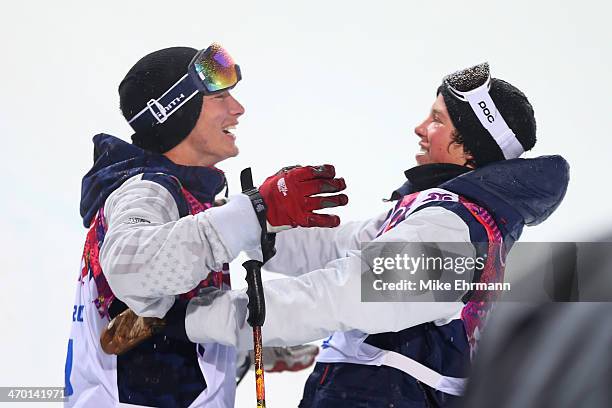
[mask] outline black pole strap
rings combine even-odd
[[[243,263],[243,266],[246,270],[247,292],[249,301],[247,306],[249,313],[247,321],[252,327],[257,326],[262,326],[265,320],[265,303],[261,275],[261,267],[271,258],[275,255],[275,233],[267,233],[267,220],[266,216],[267,210],[265,203],[258,190],[253,184],[251,169],[247,168],[242,171],[240,176],[241,182],[242,192],[247,195],[250,199],[261,227],[261,245],[263,262],[256,260],[250,260]]]

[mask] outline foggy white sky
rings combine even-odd
[[[418,146],[413,127],[427,114],[442,76],[458,69],[489,60],[493,76],[503,78],[524,90],[534,106],[538,123],[538,145],[527,155],[562,154],[571,164],[571,180],[567,196],[558,211],[542,225],[526,229],[522,240],[585,240],[609,226],[609,164],[612,147],[609,123],[612,63],[609,3],[602,1],[519,1],[509,2],[459,1],[411,2],[307,1],[160,2],[151,0],[126,2],[38,1],[5,2],[0,17],[0,35],[2,39],[0,121],[3,157],[0,163],[0,181],[4,187],[0,208],[0,246],[2,253],[0,312],[3,334],[0,344],[5,356],[0,371],[0,386],[62,386],[65,354],[77,274],[85,233],[78,211],[81,177],[92,164],[91,136],[102,131],[129,140],[130,128],[120,115],[117,86],[131,65],[147,52],[178,44],[201,48],[216,40],[225,46],[241,66],[244,78],[233,93],[247,109],[236,132],[241,155],[219,165],[227,172],[232,192],[239,191],[238,175],[241,168],[251,165],[258,182],[284,165],[332,163],[347,181],[350,205],[339,212],[345,221],[369,217],[388,207],[379,200],[404,181],[402,171],[412,166]],[[267,376],[269,406],[297,406],[306,373]],[[253,387],[251,382],[240,387],[237,406],[253,402]]]

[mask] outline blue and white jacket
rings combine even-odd
[[[381,234],[392,212],[387,212],[365,222],[351,222],[334,229],[298,229],[287,231],[277,237],[278,254],[265,265],[267,269],[294,277],[265,282],[264,289],[267,308],[266,322],[263,331],[264,345],[292,345],[332,336],[317,361],[331,363],[357,363],[365,367],[380,364],[380,347],[369,347],[371,343],[380,346],[385,345],[424,364],[439,364],[431,368],[451,377],[464,377],[470,349],[460,317],[465,304],[461,301],[428,303],[411,302],[361,303],[361,261],[360,242],[487,242],[482,227],[459,202],[459,195],[485,209],[492,217],[507,247],[519,238],[524,225],[535,225],[545,220],[560,204],[567,188],[569,169],[566,161],[557,155],[532,159],[514,159],[483,167],[435,184],[420,192],[424,198],[432,194],[458,198],[428,202],[423,200],[395,225]],[[243,348],[251,347],[250,330],[246,323],[246,295],[239,290],[213,294],[215,302],[201,300],[200,307],[192,307],[188,317],[205,323],[208,316],[237,312],[236,326],[192,332],[190,336],[201,341],[214,341]],[[444,328],[430,339],[435,343],[435,349],[416,341],[414,349],[401,348],[402,341],[408,338],[424,338],[421,334],[433,327]],[[439,358],[456,346],[446,343],[456,332],[464,337],[451,362]],[[396,194],[398,199],[420,190],[409,180]],[[428,355],[426,349],[435,350],[435,355]]]
[[[195,296],[209,287],[225,290],[229,288],[228,264],[241,250],[258,248],[260,228],[248,197],[241,194],[231,197],[227,205],[212,208],[214,197],[225,187],[225,175],[216,168],[179,166],[161,155],[153,154],[108,135],[101,134],[94,137],[94,166],[83,178],[81,208],[84,226],[89,229],[78,279],[66,365],[66,382],[67,406],[99,407],[116,406],[120,402],[152,406],[233,407],[235,392],[235,348],[207,342],[192,341],[185,333],[185,305]],[[101,349],[99,338],[110,319],[127,307],[141,316],[173,318],[176,324],[121,356],[107,355]],[[218,316],[218,324],[224,325],[226,318]],[[237,234],[246,224],[248,232]]]

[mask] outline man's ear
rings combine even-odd
[[[465,160],[465,166],[472,169],[476,168],[473,155],[471,153],[467,152],[464,151],[463,157]]]

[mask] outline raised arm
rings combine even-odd
[[[352,250],[346,257],[334,260],[323,269],[319,269],[298,277],[268,281],[264,285],[267,315],[263,331],[264,345],[292,345],[323,338],[336,331],[345,331],[355,329],[368,333],[396,331],[426,322],[449,318],[456,315],[463,306],[460,302],[441,302],[431,303],[409,302],[367,303],[361,302],[361,252]],[[187,334],[192,341],[205,342],[212,341],[244,348],[252,347],[250,328],[246,324],[248,298],[244,291],[211,292],[192,300],[187,308],[186,325]],[[437,242],[442,236],[446,242],[470,242],[469,231],[464,222],[455,214],[441,207],[429,207],[418,212],[375,241],[382,242]],[[219,326],[218,321],[223,321],[225,325]]]
[[[350,251],[359,249],[361,242],[368,242],[374,239],[388,213],[384,212],[378,216],[366,221],[357,221],[345,223],[335,228],[297,228],[279,233],[276,238],[277,254],[264,265],[265,270],[291,276],[298,276],[311,271],[322,268],[329,262],[338,258],[346,257]],[[259,251],[246,251],[251,258],[259,259],[260,255]]]
[[[167,188],[153,181],[145,180],[139,175],[128,180],[107,199],[105,206],[105,216],[108,229],[100,253],[101,266],[114,294],[140,316],[163,317],[174,302],[174,295],[188,292],[207,276],[210,270],[220,270],[223,263],[231,261],[242,250],[256,247],[259,243],[260,229],[249,199],[241,194],[232,197],[228,204],[210,209],[196,215],[188,215],[181,218],[174,197]]]

